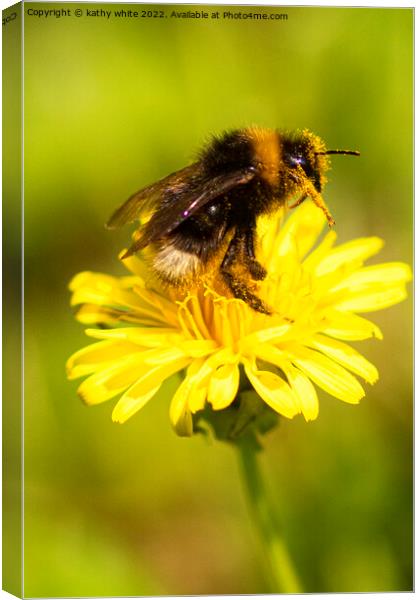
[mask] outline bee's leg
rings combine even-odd
[[[245,235],[236,233],[232,239],[229,245],[221,265],[220,270],[222,276],[225,282],[235,297],[242,300],[250,306],[254,310],[261,313],[270,315],[272,312],[259,297],[249,290],[245,281],[235,275],[233,271],[235,264],[241,257],[245,256]]]
[[[235,297],[242,300],[254,310],[264,314],[271,315],[272,312],[267,305],[247,288],[243,280],[237,279],[230,271],[222,270],[221,272],[224,279],[229,288]]]
[[[255,234],[256,226],[254,223],[254,226],[249,228],[245,234],[245,259],[246,265],[252,277],[256,280],[262,280],[266,278],[267,272],[265,268],[258,262],[255,256]]]
[[[296,202],[291,205],[288,206],[289,209],[291,209],[295,208],[304,202],[304,201],[308,196],[308,194],[306,192],[302,194]]]
[[[306,191],[316,206],[322,210],[327,220],[329,226],[332,227],[335,223],[335,221],[331,214],[322,197],[320,193],[317,192],[313,186],[312,186]]]
[[[312,182],[307,177],[302,168],[299,165],[298,172],[301,179],[301,183],[304,190],[302,195],[298,201],[299,205],[304,199],[304,197],[309,196],[316,206],[322,210],[325,216],[330,227],[334,225],[335,221],[332,216],[321,195],[314,186]],[[296,204],[291,207],[292,208],[298,204]]]

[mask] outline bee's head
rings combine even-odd
[[[307,178],[311,180],[316,190],[320,193],[327,180],[325,174],[330,167],[330,163],[327,155],[334,154],[344,154],[359,155],[359,152],[346,150],[326,150],[325,143],[317,136],[308,130],[304,130],[289,134],[284,135],[282,144],[283,150],[283,162],[289,169],[293,178],[293,171],[302,169]]]

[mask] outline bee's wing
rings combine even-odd
[[[109,220],[106,224],[107,228],[112,229],[117,228],[134,221],[143,214],[146,214],[155,209],[158,202],[165,194],[168,190],[175,189],[199,170],[200,163],[195,163],[171,174],[159,181],[138,191],[131,196],[114,212]]]
[[[255,177],[255,169],[251,167],[246,167],[230,173],[211,177],[202,173],[196,174],[182,186],[169,190],[156,211],[143,229],[141,238],[134,243],[129,250],[130,254],[171,233],[174,229],[208,203],[237,186],[245,184]]]

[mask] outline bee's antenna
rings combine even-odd
[[[360,152],[359,151],[347,150],[328,150],[324,152],[317,152],[316,154],[324,155],[337,154],[360,156]]]

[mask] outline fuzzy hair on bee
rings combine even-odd
[[[335,222],[321,195],[327,180],[326,173],[330,167],[328,155],[335,154],[360,155],[356,150],[327,150],[322,139],[307,129],[287,132],[253,126],[231,131],[215,137],[202,149],[194,163],[135,193],[114,212],[107,224],[110,229],[138,220],[142,223],[136,232],[134,241],[122,258],[128,257],[150,245],[153,249],[152,268],[161,280],[172,286],[182,286],[195,277],[206,271],[210,263],[219,260],[218,268],[222,278],[233,296],[244,301],[255,311],[272,315],[272,309],[263,302],[255,292],[255,283],[266,278],[266,269],[256,260],[256,226],[258,217],[286,206],[293,209],[309,197],[323,212],[330,227]]]

